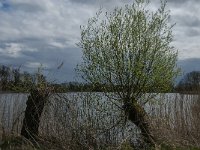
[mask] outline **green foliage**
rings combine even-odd
[[[142,94],[149,92],[166,92],[172,87],[174,79],[178,74],[179,70],[176,68],[177,52],[171,45],[172,39],[172,27],[174,26],[169,24],[169,20],[170,16],[168,11],[165,10],[166,2],[161,2],[161,6],[157,11],[153,12],[149,11],[147,5],[148,7],[149,2],[145,0],[137,0],[131,6],[127,5],[121,8],[115,8],[113,12],[110,13],[106,12],[104,16],[102,11],[99,11],[95,17],[89,19],[87,26],[81,26],[81,39],[78,45],[83,51],[83,63],[77,66],[77,71],[85,81],[94,84],[109,85],[106,91],[110,91],[110,88],[117,93],[122,99],[126,98],[134,100],[141,98]]]

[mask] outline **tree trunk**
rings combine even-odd
[[[32,90],[29,97],[26,103],[27,107],[26,105],[25,116],[23,122],[21,133],[21,135],[30,140],[34,140],[37,139],[38,135],[38,132],[41,115],[43,111],[44,107],[49,96],[49,94],[45,91],[41,91],[37,89],[33,89],[35,90]]]
[[[133,123],[141,130],[141,134],[144,141],[144,142],[150,146],[155,146],[155,140],[152,135],[150,129],[150,125],[149,125],[146,112],[143,107],[142,107],[137,103],[131,104],[133,103],[127,103],[123,106],[125,106],[125,111],[127,115],[129,120]]]

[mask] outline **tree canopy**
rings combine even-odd
[[[83,63],[79,65],[78,70],[86,81],[93,83],[107,84],[111,86],[114,90],[118,92],[121,98],[126,97],[132,99],[138,98],[141,93],[154,92],[166,92],[171,86],[175,77],[179,70],[176,68],[177,52],[170,43],[173,41],[172,30],[173,25],[169,25],[169,11],[165,10],[166,3],[162,2],[160,8],[155,12],[149,11],[147,7],[149,2],[144,0],[136,0],[136,2],[131,5],[127,5],[121,8],[115,8],[113,12],[108,13],[106,12],[104,17],[102,11],[97,13],[96,17],[90,18],[86,26],[81,26],[81,40],[79,44],[83,51]],[[120,94],[122,91],[123,95]]]

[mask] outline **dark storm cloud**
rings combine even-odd
[[[178,24],[178,25],[182,26],[195,27],[199,27],[200,25],[200,20],[199,16],[195,16],[193,13],[190,13],[186,14],[177,14],[171,17],[173,17],[173,21],[174,19]]]
[[[1,5],[0,5],[3,9],[4,10],[6,11],[7,10],[20,11],[31,12],[44,11],[44,6],[43,8],[40,4],[39,6],[39,3],[32,3],[21,1],[14,1],[10,0],[7,0],[0,2]]]
[[[181,72],[180,77],[179,75],[176,79],[176,84],[178,84],[184,76],[185,75],[190,72],[195,71],[200,71],[200,64],[199,66],[200,62],[200,58],[191,58],[187,59],[180,60],[177,62],[177,66],[181,69]]]
[[[65,1],[61,0],[56,1],[52,0],[36,0],[32,1],[22,0],[8,0],[3,3],[0,1],[0,60],[0,64],[16,66],[22,66],[22,68],[31,72],[36,70],[42,63],[46,71],[56,70],[54,69],[64,60],[64,66],[55,74],[54,78],[59,78],[58,80],[73,80],[74,71],[73,71],[77,63],[80,62],[81,56],[80,49],[76,48],[75,42],[76,44],[80,37],[80,24],[87,21],[87,18],[91,17],[94,9],[87,6],[77,6],[74,4],[70,3],[66,0]]]
[[[180,66],[182,70],[181,70],[183,74],[183,75],[189,72],[194,71],[200,71],[200,58],[191,58],[189,59],[179,60],[178,62],[178,66]]]
[[[200,30],[196,29],[192,29],[192,28],[186,31],[186,36],[191,37],[195,37],[199,38],[200,32]]]
[[[50,50],[48,48],[40,51],[40,53],[36,52],[26,52],[23,54],[31,59],[22,65],[25,67],[30,68],[32,67],[32,70],[35,70],[35,66],[31,66],[37,63],[36,65],[42,64],[42,65],[45,69],[48,75],[47,75],[49,79],[53,80],[57,78],[58,81],[69,81],[74,80],[74,76],[75,74],[74,70],[78,62],[79,63],[80,63],[81,55],[80,49],[76,48],[68,49],[67,51],[65,50],[58,50],[54,49]],[[57,68],[63,61],[63,65],[62,68],[58,70]],[[77,53],[80,53],[80,55],[77,55]]]
[[[2,58],[0,54],[1,60],[1,64],[3,64],[14,67],[18,67],[21,66],[22,70],[26,70],[30,72],[36,72],[38,67],[42,66],[42,68],[44,68],[45,73],[50,80],[63,81],[70,81],[74,80],[74,76],[75,74],[74,70],[77,64],[80,63],[81,58],[81,54],[80,49],[76,48],[72,48],[67,50],[61,49],[53,49],[52,47],[51,51],[47,46],[46,49],[44,48],[38,52],[39,51],[23,51],[20,56],[20,58],[12,58],[8,55],[3,56]],[[58,66],[63,62],[64,63],[61,69],[57,70]]]

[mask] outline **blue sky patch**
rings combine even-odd
[[[2,1],[0,1],[0,9],[5,10],[10,10],[11,6],[6,0]]]

